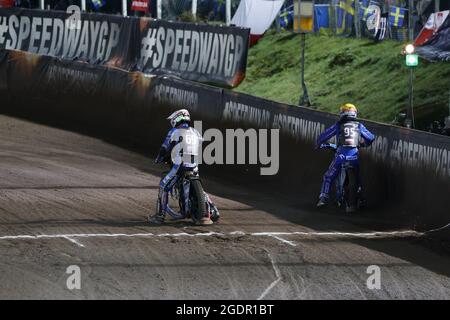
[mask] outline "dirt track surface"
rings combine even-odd
[[[27,299],[286,299],[450,299],[450,257],[425,245],[419,234],[406,230],[383,230],[379,234],[360,225],[364,218],[343,216],[339,214],[302,211],[272,195],[262,195],[239,186],[222,184],[216,181],[206,181],[205,185],[222,213],[221,223],[210,227],[197,227],[188,222],[169,222],[163,226],[151,226],[145,220],[153,211],[162,167],[151,164],[151,159],[89,137],[0,115],[0,298]],[[66,268],[75,264],[81,269],[81,290],[68,290]],[[381,289],[369,290],[366,284],[369,275],[366,271],[370,265],[379,266],[381,273]]]

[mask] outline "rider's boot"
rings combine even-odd
[[[218,222],[220,218],[220,214],[217,208],[213,205],[211,208],[211,217],[210,217],[213,222]]]
[[[207,209],[208,213],[209,211],[210,220],[215,223],[219,221],[220,217],[220,214],[217,208],[211,200],[208,194],[206,192],[205,194]]]
[[[328,203],[328,197],[327,197],[323,195],[322,194],[319,198],[319,200],[316,206],[318,208],[320,208],[326,206]]]
[[[163,224],[165,219],[165,213],[166,213],[165,209],[167,205],[167,195],[164,191],[160,189],[160,191],[158,197],[156,209],[156,213],[152,216],[149,217],[149,222],[155,224]]]
[[[152,216],[149,217],[149,222],[155,224],[163,224],[165,219],[165,215],[163,214],[157,213]]]

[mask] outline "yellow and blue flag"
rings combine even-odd
[[[354,16],[355,12],[355,0],[340,0],[339,3],[339,8],[340,8],[348,14],[352,16]]]
[[[392,6],[390,10],[389,19],[390,25],[395,27],[399,27],[399,28],[403,26],[406,13],[407,9],[399,7],[393,6]]]
[[[294,12],[293,10],[286,10],[280,14],[279,21],[280,27],[284,29],[287,29],[291,27],[293,22]]]
[[[340,0],[338,4],[338,10],[337,8],[338,13],[337,26],[338,31],[341,32],[349,31],[352,29],[353,19],[353,18],[355,14],[355,0]]]

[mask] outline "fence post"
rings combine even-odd
[[[435,12],[439,12],[440,10],[440,0],[435,0]]]
[[[301,35],[301,84],[303,92],[304,93],[300,96],[299,105],[300,106],[304,106],[309,107],[311,106],[311,102],[308,94],[307,87],[305,81],[305,57],[306,37],[306,33],[304,32]],[[300,31],[300,27],[299,25],[299,29]]]
[[[355,29],[356,36],[359,40],[361,37],[361,25],[360,20],[361,22],[360,11],[360,4],[359,0],[355,0],[355,13],[354,17],[355,21],[354,25]]]
[[[337,33],[337,23],[338,19],[337,4],[338,6],[337,0],[332,0],[331,3],[331,7],[333,18],[333,32],[335,36]]]
[[[196,17],[197,11],[197,0],[192,0],[192,14],[195,18]]]
[[[162,0],[157,0],[157,19],[161,19],[162,17]]]
[[[122,0],[122,14],[123,16],[127,16],[127,0]]]
[[[393,38],[392,30],[390,22],[390,12],[391,8],[390,3],[389,1],[386,1],[386,9],[388,13],[386,25],[386,28],[390,39],[394,39]]]
[[[409,33],[408,37],[410,44],[413,40],[414,42],[414,35],[413,16],[413,0],[409,0],[408,3],[408,27]]]
[[[276,32],[279,33],[281,28],[280,27],[280,19],[281,15],[280,14],[281,10],[277,13],[276,20]]]
[[[45,8],[45,0],[40,0],[39,2],[39,6],[41,10],[44,10]]]
[[[86,11],[86,0],[81,0],[81,11]]]
[[[231,0],[226,0],[226,25],[229,26],[231,22]]]

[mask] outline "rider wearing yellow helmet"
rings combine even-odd
[[[347,118],[351,118],[356,119],[357,117],[357,109],[355,105],[350,103],[345,103],[347,104],[343,104],[340,108],[340,115],[341,119],[345,117]]]
[[[317,147],[336,136],[337,146],[336,156],[323,177],[323,182],[317,206],[320,207],[325,206],[328,202],[329,194],[331,186],[338,174],[342,165],[347,162],[351,164],[355,168],[359,171],[359,160],[358,149],[362,138],[366,145],[370,145],[374,140],[374,135],[361,123],[357,121],[358,110],[354,104],[346,103],[340,106],[340,119],[335,124],[324,131],[319,137],[317,141]],[[350,212],[355,210],[355,208],[347,208]]]

